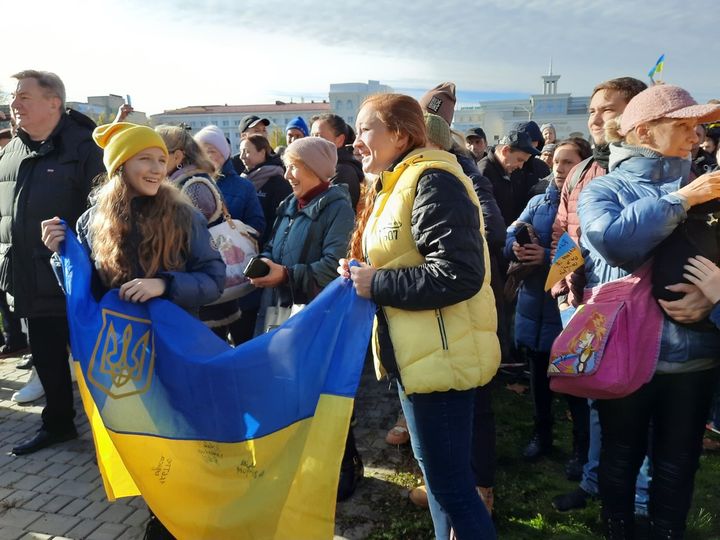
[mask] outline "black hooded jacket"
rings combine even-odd
[[[53,132],[44,142],[33,142],[22,129],[0,153],[0,288],[14,296],[16,314],[22,317],[65,316],[65,297],[52,270],[50,262],[51,253],[41,241],[41,221],[57,216],[61,217],[71,229],[75,228],[76,221],[88,206],[88,197],[94,178],[105,170],[102,159],[103,153],[91,137],[95,124],[88,117],[69,109],[61,117]]]

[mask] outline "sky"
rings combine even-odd
[[[151,114],[190,105],[271,103],[278,100],[326,99],[330,83],[379,81],[416,97],[443,80],[456,82],[460,105],[470,105],[482,99],[511,99],[542,92],[542,75],[547,74],[551,58],[554,73],[561,75],[557,90],[579,96],[589,95],[594,85],[608,78],[630,75],[647,81],[647,73],[662,52],[666,57],[663,80],[686,88],[700,103],[720,95],[720,42],[715,38],[720,12],[718,0],[641,0],[637,1],[531,0],[459,1],[415,0],[411,2],[360,0],[311,1],[299,0],[37,0],[23,5],[24,13],[8,14],[1,32],[5,44],[18,44],[17,49],[7,47],[0,57],[0,90],[11,92],[15,84],[10,75],[23,69],[43,69],[58,73],[65,83],[69,100],[85,102],[87,95],[130,94],[135,109]]]

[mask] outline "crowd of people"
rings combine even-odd
[[[553,344],[597,288],[652,268],[653,290],[663,314],[659,351],[651,379],[629,395],[607,400],[564,395],[572,420],[572,449],[564,471],[579,487],[553,498],[553,506],[564,513],[599,497],[607,538],[683,538],[706,425],[717,428],[720,369],[720,254],[716,212],[720,212],[720,101],[700,105],[682,88],[624,77],[603,81],[593,89],[588,110],[588,137],[560,137],[555,125],[520,122],[491,146],[481,126],[459,133],[451,128],[456,102],[454,83],[441,83],[418,100],[402,94],[373,94],[360,106],[355,127],[333,113],[287,123],[285,145],[274,149],[267,138],[268,119],[248,115],[240,124],[241,142],[236,156],[221,129],[210,125],[193,134],[184,126],[143,126],[124,122],[132,107],[122,107],[113,123],[101,126],[66,105],[62,79],[49,71],[20,71],[11,106],[12,128],[0,132],[0,306],[4,338],[0,357],[21,356],[34,375],[12,398],[22,404],[46,396],[39,432],[12,448],[20,456],[76,437],[65,303],[56,255],[69,227],[74,230],[94,265],[93,293],[100,296],[113,287],[130,303],[164,297],[187,310],[235,346],[269,330],[274,309],[310,303],[338,274],[351,281],[357,293],[378,306],[370,347],[378,376],[396,383],[401,414],[386,438],[390,444],[410,443],[425,482],[409,498],[430,510],[436,539],[494,539],[495,429],[490,383],[501,366],[527,366],[535,419],[521,456],[531,462],[547,457],[553,446],[553,397],[548,372]],[[229,218],[247,224],[266,273],[250,277],[251,289],[244,296],[218,302],[225,285],[226,265],[211,238],[211,228]],[[363,462],[350,427],[339,474],[338,501],[351,497],[363,476]],[[568,236],[581,250],[585,264],[548,287],[546,283],[560,240]],[[171,538],[157,518],[149,522],[147,538]]]

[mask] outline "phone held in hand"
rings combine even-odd
[[[255,256],[250,259],[244,270],[245,277],[253,279],[263,277],[269,274],[270,268],[268,264],[259,257]]]
[[[516,240],[519,245],[523,246],[527,244],[533,244],[528,230],[526,225],[522,224],[518,228],[515,236]]]

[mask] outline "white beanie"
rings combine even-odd
[[[203,128],[193,136],[196,142],[209,144],[215,147],[225,160],[229,159],[231,151],[230,146],[227,141],[224,134],[220,128],[214,125],[210,125]]]

